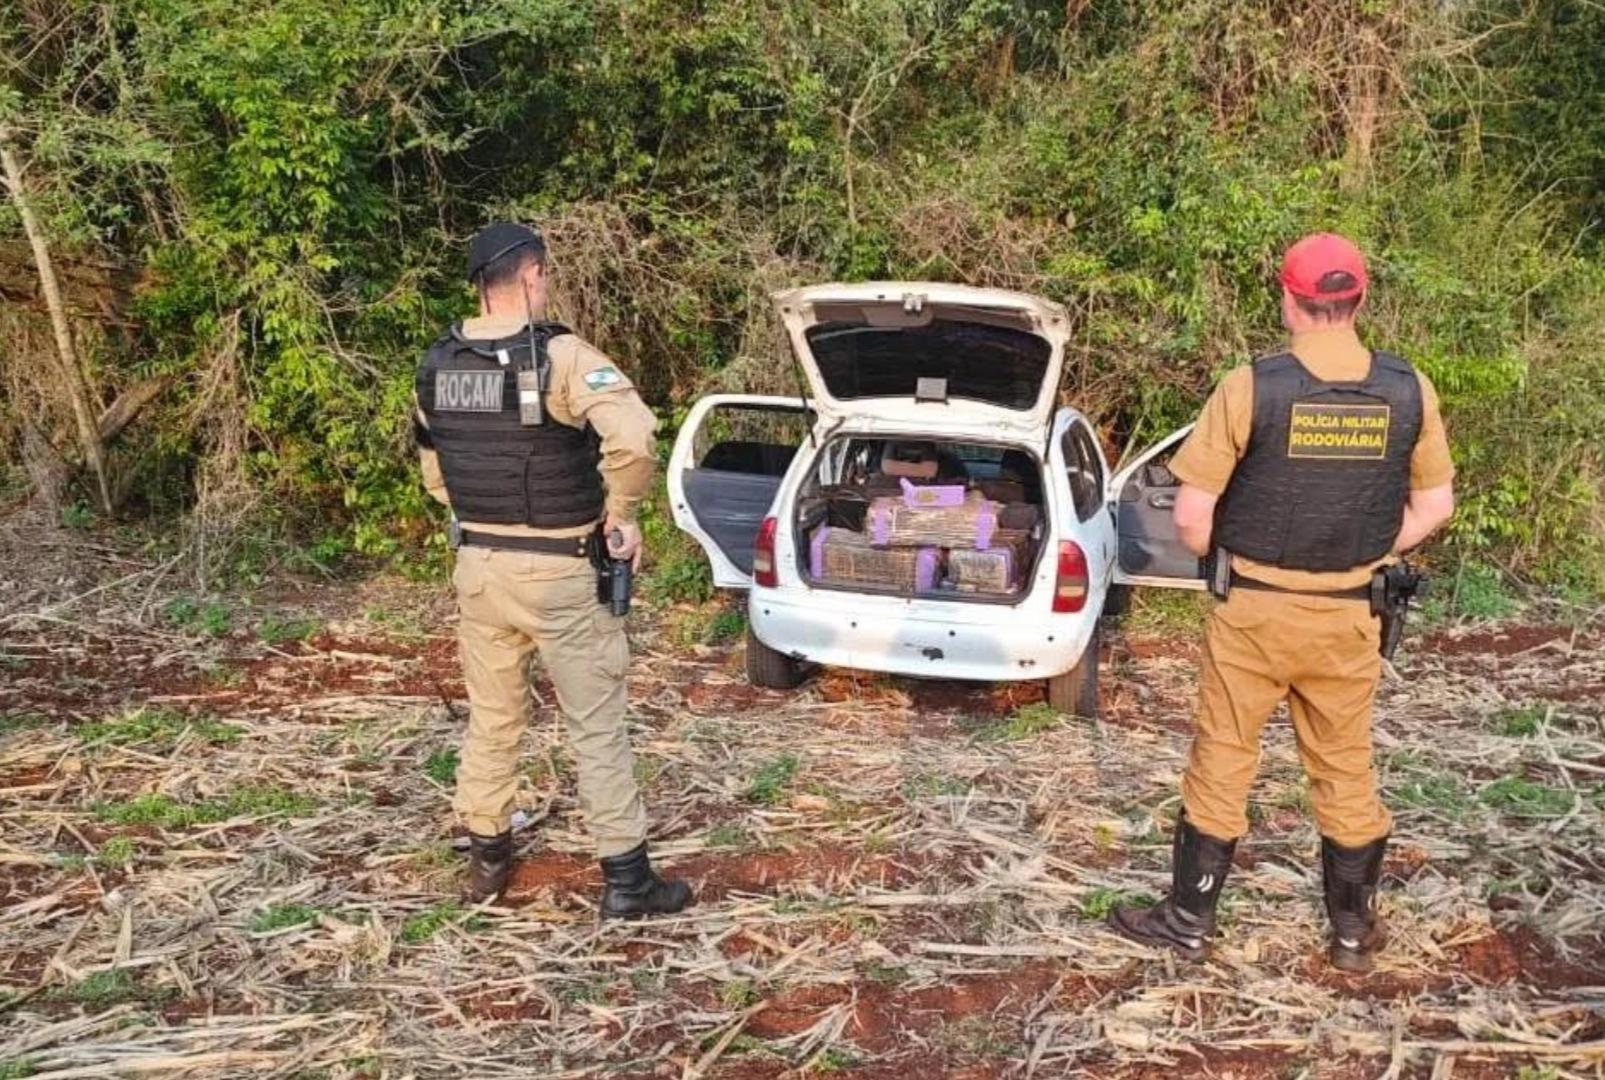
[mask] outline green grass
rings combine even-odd
[[[1004,719],[981,728],[977,733],[977,738],[986,741],[1018,741],[1030,738],[1057,727],[1067,718],[1045,702],[1037,702],[1020,707]]]
[[[731,1009],[743,1009],[756,1003],[761,996],[752,983],[746,980],[736,979],[722,984],[719,993],[720,1000],[725,1007]]]
[[[1201,632],[1209,609],[1209,600],[1203,593],[1169,589],[1138,589],[1133,592],[1131,607],[1124,619],[1124,627],[1127,633],[1135,635],[1174,636],[1194,635]]]
[[[444,748],[436,750],[430,754],[424,765],[424,771],[429,778],[444,786],[449,786],[454,782],[460,762],[458,751],[454,748]]]
[[[752,833],[738,824],[727,823],[712,827],[705,836],[705,844],[710,847],[746,848],[752,845],[753,841]]]
[[[320,909],[309,905],[294,903],[272,906],[257,915],[252,921],[251,928],[252,933],[264,934],[314,922],[321,913]]]
[[[1541,818],[1558,817],[1570,811],[1575,804],[1575,796],[1571,791],[1549,787],[1517,776],[1509,776],[1490,784],[1477,792],[1477,799],[1484,805],[1516,817],[1536,817]]]
[[[92,527],[95,521],[95,511],[86,503],[77,502],[61,507],[61,522],[67,528],[79,531],[85,531]]]
[[[224,745],[236,742],[243,732],[243,728],[204,717],[193,718],[171,710],[142,708],[115,718],[80,725],[74,732],[88,746],[126,746],[147,745],[160,748],[173,746],[187,730],[206,742]]]
[[[647,597],[658,603],[689,602],[706,602],[713,597],[712,573],[702,552],[684,552],[676,551],[668,554],[660,560],[644,575]]]
[[[37,1067],[33,1059],[22,1057],[0,1061],[0,1080],[23,1080],[34,1075],[37,1071]]]
[[[1527,737],[1537,734],[1547,714],[1547,708],[1537,704],[1529,704],[1500,710],[1493,715],[1492,724],[1502,735],[1518,738]]]
[[[48,722],[46,717],[35,713],[0,713],[0,736],[37,728],[43,726]]]
[[[133,840],[125,836],[117,836],[107,840],[94,855],[94,865],[104,869],[122,869],[132,864],[136,857],[137,853]]]
[[[442,902],[427,910],[408,917],[402,924],[400,938],[404,944],[417,945],[427,942],[448,926],[459,925],[468,930],[480,929],[485,925],[485,920],[464,910],[457,902],[448,900]]]
[[[266,644],[275,645],[295,641],[304,641],[316,634],[322,626],[322,621],[311,617],[303,617],[270,615],[257,624],[256,631],[257,637]]]
[[[318,807],[318,801],[310,796],[280,788],[248,787],[234,790],[223,797],[187,803],[164,793],[151,793],[124,800],[98,802],[91,809],[100,820],[127,826],[151,826],[163,829],[179,829],[225,821],[239,816],[307,816]]]
[[[1516,601],[1505,589],[1501,573],[1496,569],[1480,563],[1467,562],[1462,564],[1453,585],[1453,606],[1457,614],[1470,618],[1491,620],[1507,618],[1516,611]]]
[[[707,644],[717,644],[737,639],[745,635],[747,624],[745,616],[742,612],[735,610],[726,610],[719,613],[710,621],[705,637]]]
[[[1151,906],[1156,902],[1156,898],[1149,894],[1114,888],[1100,887],[1092,891],[1081,903],[1081,915],[1090,920],[1101,921],[1106,919],[1112,909],[1120,904],[1131,904],[1144,907]]]
[[[858,1060],[850,1051],[835,1047],[829,1047],[814,1059],[808,1070],[809,1072],[821,1075],[828,1075],[845,1071],[857,1064]]]
[[[888,986],[897,986],[909,981],[910,974],[906,967],[895,965],[890,965],[874,960],[869,960],[864,963],[861,969],[862,975],[869,981]]]
[[[1411,779],[1392,787],[1390,793],[1393,799],[1402,806],[1439,812],[1452,819],[1460,818],[1472,807],[1472,801],[1463,782],[1457,776],[1440,773],[1429,773]]]
[[[416,617],[409,613],[378,606],[367,608],[363,615],[368,621],[383,629],[392,637],[412,643],[420,642],[427,637],[427,629]]]
[[[786,754],[762,765],[752,777],[745,792],[746,799],[766,805],[773,805],[779,801],[800,767],[799,759],[794,754]]]
[[[229,606],[217,600],[201,601],[186,596],[170,601],[164,609],[164,615],[169,623],[181,629],[201,632],[212,637],[225,636],[231,629],[233,615]]]
[[[934,774],[920,773],[904,781],[902,791],[905,798],[911,800],[923,798],[961,796],[965,795],[972,789],[972,783],[962,778],[945,774]]]
[[[104,1010],[118,1004],[137,999],[141,996],[138,985],[132,975],[125,969],[95,971],[78,983],[53,990],[49,996],[53,1000],[75,1002],[92,1011]]]

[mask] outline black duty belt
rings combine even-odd
[[[461,545],[494,549],[521,551],[589,559],[592,552],[594,532],[572,537],[544,537],[490,534],[464,529],[461,534]]]
[[[1371,587],[1369,583],[1365,585],[1343,590],[1309,590],[1288,588],[1246,577],[1234,572],[1231,576],[1230,583],[1232,589],[1239,588],[1321,598],[1351,600],[1371,600]]]

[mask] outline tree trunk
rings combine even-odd
[[[74,348],[70,326],[51,258],[43,235],[25,192],[21,167],[11,147],[11,128],[0,123],[0,166],[33,253],[40,281],[41,292],[48,308],[63,372],[71,401],[82,452],[94,472],[103,509],[109,515],[113,509],[106,474],[103,445],[100,440],[95,415],[90,405],[85,378]]]

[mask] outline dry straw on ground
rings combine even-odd
[[[698,882],[704,901],[685,916],[629,926],[596,924],[592,870],[547,684],[539,678],[521,799],[533,819],[509,902],[475,911],[460,908],[444,781],[465,711],[442,590],[387,582],[273,591],[213,608],[173,596],[160,562],[68,537],[40,552],[26,529],[6,534],[0,625],[0,1076],[539,1076],[1160,1076],[1182,1069],[1234,1076],[1599,1076],[1605,1067],[1605,730],[1605,635],[1596,612],[1570,611],[1571,623],[1420,634],[1383,693],[1379,760],[1398,826],[1384,903],[1396,937],[1375,975],[1339,978],[1322,965],[1314,829],[1286,725],[1268,738],[1254,829],[1228,891],[1223,942],[1212,963],[1187,968],[1105,933],[1098,917],[1117,895],[1161,891],[1196,662],[1188,638],[1120,637],[1103,665],[1108,711],[1102,724],[1050,719],[1025,688],[989,689],[831,673],[797,694],[749,690],[730,646],[670,647],[658,613],[639,617],[632,720],[662,861]]]

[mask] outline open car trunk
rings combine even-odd
[[[796,502],[797,561],[810,585],[856,592],[975,602],[1014,603],[1024,598],[1046,537],[1043,465],[1026,449],[995,444],[900,436],[839,435],[823,445]]]

